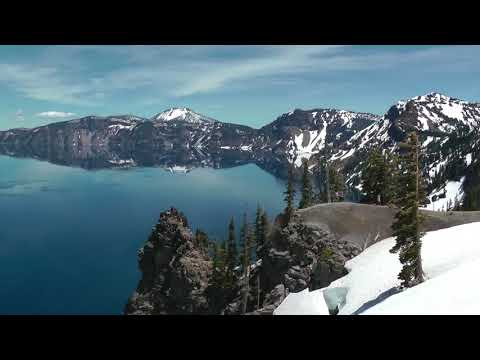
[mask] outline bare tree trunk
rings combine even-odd
[[[257,310],[260,309],[260,274],[258,274],[257,283]]]
[[[242,313],[244,314],[247,312],[247,308],[249,289],[249,283],[250,267],[251,266],[247,265],[245,274],[244,276],[245,286],[244,290],[243,307]]]

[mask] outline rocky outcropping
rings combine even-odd
[[[208,301],[205,293],[212,268],[212,262],[204,245],[198,244],[189,227],[187,220],[183,214],[173,208],[162,213],[148,240],[139,252],[139,266],[142,273],[142,277],[135,292],[129,300],[125,310],[125,314],[140,315],[169,314],[205,314],[209,313]]]

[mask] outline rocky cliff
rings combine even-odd
[[[205,293],[212,268],[212,263],[203,245],[197,243],[195,238],[188,226],[187,220],[183,214],[173,208],[162,213],[148,240],[140,250],[138,256],[139,265],[142,276],[137,288],[126,305],[125,313],[135,315],[176,314],[203,314],[210,313]]]

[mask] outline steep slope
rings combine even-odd
[[[287,299],[276,309],[275,314],[329,314],[324,310],[327,304],[331,312],[338,308],[338,315],[363,314],[369,315],[378,314],[392,315],[453,314],[480,314],[480,292],[471,284],[476,282],[477,275],[480,270],[480,245],[476,235],[480,229],[480,223],[479,222],[428,232],[423,239],[422,252],[423,266],[426,276],[426,282],[400,292],[398,286],[400,282],[397,277],[401,267],[397,254],[392,254],[388,251],[393,247],[395,239],[388,238],[377,243],[346,263],[349,273],[325,288],[311,292],[304,291],[291,299]]]
[[[404,140],[406,133],[410,131],[417,131],[422,144],[424,177],[427,181],[430,204],[427,209],[450,209],[454,207],[456,196],[458,205],[462,204],[463,192],[462,186],[465,175],[476,162],[480,144],[479,126],[480,122],[480,103],[470,103],[436,93],[431,93],[423,96],[418,96],[406,101],[401,101],[391,107],[381,120],[367,127],[339,146],[330,158],[330,162],[337,162],[337,166],[344,169],[348,185],[358,187],[364,162],[370,150],[375,147],[379,147],[385,151],[393,151],[398,147],[398,143]]]
[[[260,129],[264,142],[269,145],[266,147],[277,157],[277,161],[284,166],[293,163],[295,167],[300,167],[305,160],[309,160],[314,154],[317,154],[327,146],[332,147],[337,147],[346,142],[353,136],[365,128],[379,121],[380,117],[372,114],[333,109],[322,109],[304,110],[296,109],[277,118],[276,120]]]

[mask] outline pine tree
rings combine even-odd
[[[424,279],[421,256],[421,238],[424,234],[420,231],[423,218],[419,211],[419,206],[423,199],[421,198],[422,194],[421,172],[419,164],[419,147],[417,133],[411,133],[408,137],[407,143],[400,146],[406,152],[400,156],[400,162],[401,170],[399,176],[399,186],[398,190],[400,194],[398,201],[401,207],[395,216],[394,224],[392,224],[393,236],[396,237],[396,245],[389,251],[393,253],[399,253],[399,258],[403,267],[398,277],[401,281],[401,287],[410,287],[422,282]]]
[[[284,211],[284,213],[286,217],[286,224],[288,224],[293,214],[294,210],[294,199],[295,191],[293,181],[293,167],[294,166],[290,165],[288,173],[287,188],[285,192],[284,191],[285,197],[284,199],[287,205]]]
[[[255,222],[255,232],[254,230],[255,237],[254,235],[255,241],[255,257],[259,257],[259,250],[263,245],[264,241],[263,236],[263,231],[262,226],[263,228],[262,220],[263,210],[258,203],[257,208]]]
[[[238,263],[238,256],[236,240],[234,218],[232,217],[229,224],[228,229],[227,251],[226,256],[226,269],[228,276],[230,282],[234,282],[235,274],[234,270]]]
[[[315,202],[318,203],[323,203],[327,202],[326,192],[325,187],[325,166],[324,155],[319,154],[318,156],[316,170],[316,177],[315,175],[316,183],[318,188],[318,192],[315,197]]]
[[[249,286],[250,276],[251,254],[253,240],[253,236],[249,225],[247,220],[247,216],[245,212],[244,216],[244,220],[241,231],[241,258],[242,274],[244,282],[243,291],[244,291],[242,304],[243,312],[244,314],[247,310],[248,301],[248,297],[250,290]]]
[[[343,174],[339,172],[332,167],[329,167],[329,180],[328,184],[329,184],[330,202],[337,202],[342,200],[344,196],[345,188],[345,184]]]
[[[331,170],[329,166],[328,161],[325,154],[325,168],[326,184],[325,188],[327,203],[331,203],[332,202],[331,195],[331,181],[330,183],[331,175]],[[326,155],[327,153],[327,151],[325,147],[324,152]]]
[[[370,153],[366,161],[365,168],[363,169],[361,178],[362,190],[365,195],[363,201],[367,203],[373,203],[383,205],[390,203],[392,201],[393,191],[393,183],[392,181],[395,163],[395,158],[387,153],[383,154],[379,148],[375,148]]]
[[[308,162],[304,161],[303,165],[302,188],[302,197],[298,207],[301,209],[306,208],[312,205],[313,201],[312,200],[312,187],[309,172],[308,166]]]
[[[255,225],[255,257],[257,261],[263,259],[265,255],[265,246],[267,239],[267,235],[269,231],[269,224],[268,217],[265,211],[258,206],[257,209]],[[256,278],[256,294],[257,304],[256,308],[259,309],[262,298],[261,285],[260,271],[258,270]]]
[[[212,272],[206,292],[210,308],[216,310],[221,309],[225,304],[227,295],[231,290],[231,285],[228,280],[226,259],[227,257],[226,250],[226,246],[225,242],[213,244],[213,266]]]

